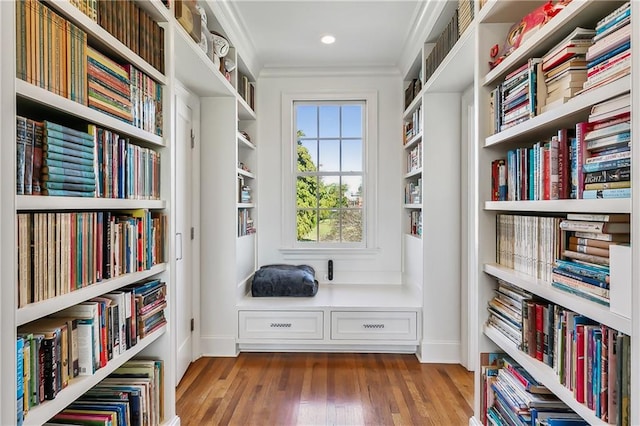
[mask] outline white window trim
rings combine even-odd
[[[359,91],[355,92],[335,91],[322,91],[320,92],[286,92],[282,94],[281,102],[282,114],[281,144],[282,150],[282,219],[281,253],[284,255],[307,254],[312,256],[316,254],[323,256],[330,254],[358,254],[363,255],[377,253],[377,212],[378,208],[377,195],[378,157],[378,95],[376,91]],[[295,124],[293,120],[294,113],[293,106],[295,101],[357,101],[364,100],[366,104],[364,122],[364,129],[366,133],[366,141],[363,154],[365,171],[364,178],[365,217],[363,219],[365,230],[365,245],[359,247],[331,244],[324,245],[320,243],[304,244],[297,241],[295,229],[296,218],[295,211],[296,198],[294,180],[296,174],[294,145],[292,140]]]

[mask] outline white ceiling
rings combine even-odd
[[[251,47],[259,69],[305,69],[359,69],[373,67],[398,67],[402,53],[420,10],[425,1],[393,0],[358,0],[354,1],[290,0],[230,0],[229,8]],[[336,42],[330,46],[320,43],[320,36],[330,33],[336,37]]]

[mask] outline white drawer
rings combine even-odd
[[[323,311],[239,311],[239,339],[323,339]]]
[[[337,340],[417,340],[417,312],[361,312],[333,311],[331,314],[331,338]]]

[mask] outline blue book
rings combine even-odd
[[[595,58],[587,64],[587,68],[591,68],[612,57],[630,48],[630,41],[627,42],[612,50],[607,52],[600,56]]]
[[[592,294],[588,293],[567,285],[553,281],[552,282],[552,286],[559,289],[564,291],[584,298],[593,302],[595,302],[605,306],[609,306],[609,301],[605,299]]]
[[[578,280],[586,284],[588,284],[601,288],[609,289],[609,285],[604,281],[597,280],[586,276],[568,271],[558,267],[554,267],[553,272],[566,277]]]
[[[17,336],[16,347],[16,379],[17,399],[16,401],[17,425],[22,425],[24,420],[24,349],[24,340],[21,336]]]
[[[574,419],[558,418],[551,417],[546,419],[546,424],[549,426],[575,426],[584,425],[588,426],[589,423],[582,419]]]
[[[617,16],[613,19],[603,25],[596,28],[596,36],[606,32],[609,29],[630,16],[631,8],[630,9],[630,2],[628,7]]]
[[[594,265],[588,265],[567,260],[558,259],[556,260],[557,268],[559,269],[583,276],[589,277],[601,281],[607,281],[610,272],[608,267],[601,267]]]
[[[593,190],[584,190],[582,199],[602,199],[625,198],[631,198],[631,188],[617,188],[613,189]]]
[[[618,159],[599,162],[593,163],[586,163],[582,165],[583,173],[588,173],[620,168],[625,167],[629,167],[631,164],[631,158],[621,158],[623,159]]]

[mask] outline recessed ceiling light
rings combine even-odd
[[[331,44],[335,42],[335,37],[331,35],[326,35],[321,38],[321,42],[325,44]]]

